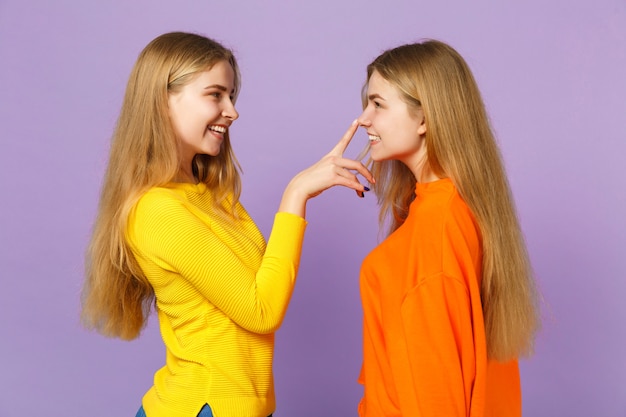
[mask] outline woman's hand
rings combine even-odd
[[[354,189],[361,198],[364,192],[369,190],[359,182],[356,173],[360,174],[371,183],[375,182],[373,176],[361,162],[342,157],[344,152],[358,128],[358,124],[355,120],[336,146],[326,155],[315,164],[297,174],[286,187],[279,209],[282,212],[289,212],[305,218],[306,202],[329,188],[338,185]]]

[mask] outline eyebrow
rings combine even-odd
[[[368,97],[369,100],[379,99],[385,101],[385,99],[381,96],[378,94],[370,94]]]
[[[206,90],[214,88],[224,92],[228,92],[228,88],[222,85],[217,84],[213,84],[213,85],[206,86],[204,89]],[[234,87],[232,91],[234,94],[235,90]]]

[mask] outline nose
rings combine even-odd
[[[367,109],[363,111],[363,112],[357,119],[357,123],[361,126],[367,128],[371,126],[371,120],[368,118]]]
[[[225,105],[222,112],[222,116],[232,121],[235,121],[239,116],[239,115],[232,101],[228,100],[228,101]]]

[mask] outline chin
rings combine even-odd
[[[216,150],[213,150],[205,152],[206,155],[213,156],[213,157],[218,156],[221,152],[221,148],[220,148]]]

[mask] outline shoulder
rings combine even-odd
[[[460,277],[464,277],[464,281],[469,278],[468,276],[469,271],[473,271],[472,275],[479,275],[482,262],[482,240],[480,230],[477,222],[469,207],[457,192],[451,198],[448,205],[443,225],[442,256],[444,271],[452,276]]]
[[[139,216],[151,214],[165,213],[172,210],[179,208],[184,204],[184,196],[175,190],[161,187],[153,187],[139,197],[132,210],[132,214],[135,216]]]
[[[430,239],[430,244],[435,244],[440,248],[444,272],[450,273],[450,265],[455,265],[453,275],[458,276],[458,264],[469,263],[478,268],[480,264],[482,249],[480,229],[470,208],[461,195],[451,179],[443,179],[418,188],[415,192],[423,194],[423,204],[421,225],[424,230],[431,230]]]
[[[153,187],[140,196],[129,214],[129,224],[137,226],[158,225],[173,219],[184,217],[185,214],[190,212],[189,204],[191,204],[186,198],[184,193],[177,189],[162,187]]]
[[[463,227],[469,227],[472,229],[476,229],[476,223],[475,218],[471,210],[455,188],[453,195],[452,193],[447,205],[447,210],[446,223]]]
[[[420,222],[420,230],[427,229],[432,229],[434,233],[439,233],[449,227],[468,226],[475,229],[475,224],[474,217],[469,208],[450,179],[443,179],[430,183],[418,184],[416,188],[416,198],[413,206],[410,210],[415,210],[415,214]]]
[[[153,187],[141,195],[138,200],[137,205],[150,205],[157,204],[170,201],[180,201],[184,198],[184,194],[182,191],[175,188],[161,187]]]
[[[164,187],[153,187],[141,195],[129,213],[126,229],[126,237],[130,243],[144,251],[152,251],[163,246],[167,242],[172,242],[172,239],[178,239],[183,235],[188,234],[190,229],[196,230],[198,223],[194,211],[192,203],[186,200],[184,193],[177,189]]]
[[[468,237],[478,238],[479,232],[478,225],[470,208],[455,189],[455,193],[451,196],[446,208],[446,213],[444,221],[444,230],[452,231],[456,231]]]

